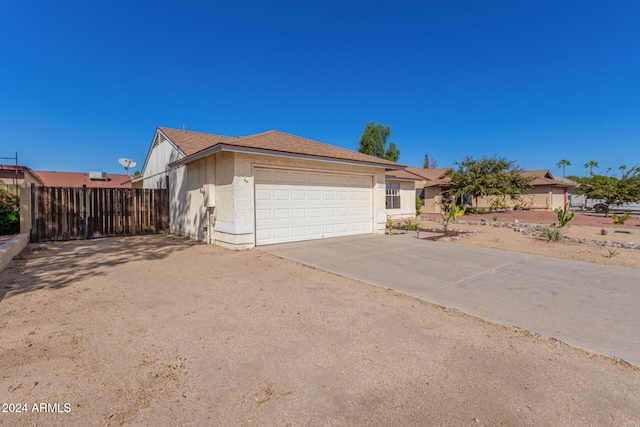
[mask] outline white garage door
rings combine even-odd
[[[373,180],[371,176],[363,176],[343,174],[255,168],[256,245],[260,245],[371,233],[373,229],[373,208],[372,204]]]

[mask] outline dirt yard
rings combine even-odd
[[[0,414],[0,426],[230,425],[309,426],[318,425],[543,426],[640,425],[640,370],[568,346],[551,339],[488,323],[389,291],[296,264],[256,250],[235,252],[167,236],[146,236],[33,246],[0,274],[0,400],[5,411]],[[17,403],[28,412],[16,413]]]
[[[508,212],[468,215],[458,218],[458,223],[453,224],[450,229],[460,231],[470,231],[474,233],[452,241],[453,243],[540,255],[600,264],[632,268],[640,268],[640,250],[601,246],[595,244],[579,243],[567,241],[551,241],[523,234],[506,227],[496,227],[495,225],[510,223],[541,224],[546,226],[558,221],[555,212],[527,211],[506,211]],[[623,225],[615,225],[611,218],[598,214],[577,212],[575,220],[571,221],[563,230],[563,235],[570,238],[625,243],[640,243],[640,218],[634,217]],[[441,215],[422,215],[419,221],[423,228],[442,227]],[[486,225],[469,225],[468,222],[484,222]],[[601,234],[602,229],[607,231],[606,235]]]

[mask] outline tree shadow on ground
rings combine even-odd
[[[131,262],[146,260],[161,260],[178,251],[184,250],[201,243],[174,235],[158,234],[154,235],[114,237],[101,239],[29,244],[0,274],[0,303],[7,294],[21,294],[43,289],[59,289],[86,278],[104,276],[106,268]]]

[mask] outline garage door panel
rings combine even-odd
[[[279,209],[274,209],[275,216],[274,217],[275,220],[286,220],[290,219],[290,209],[285,208]]]
[[[268,209],[257,209],[256,212],[256,220],[261,221],[268,221],[272,220],[272,210]]]
[[[259,229],[261,230],[256,230],[256,237],[257,241],[268,241],[273,239],[272,233],[272,229]]]
[[[322,217],[322,209],[318,207],[319,208],[309,208],[308,211],[308,217],[312,219],[317,219]]]
[[[256,245],[369,233],[373,232],[373,214],[372,203],[373,177],[299,171],[275,171],[267,173],[257,167],[255,175],[256,213]]]
[[[323,226],[323,233],[326,235],[331,235],[336,233],[336,228],[335,224],[327,224]]]
[[[313,238],[319,238],[322,234],[322,227],[319,225],[310,225],[312,226],[308,226],[308,235]]]
[[[272,198],[272,194],[271,190],[263,189],[257,189],[256,192],[256,200],[271,200]]]
[[[279,189],[275,189],[273,195],[273,199],[277,201],[288,201],[290,198],[290,192],[289,190]]]
[[[298,201],[302,201],[306,200],[306,198],[307,192],[306,192],[302,190],[292,190],[292,199]]]
[[[290,236],[291,231],[289,227],[281,227],[277,228],[274,228],[274,238],[277,239],[288,239]]]

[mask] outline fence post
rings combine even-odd
[[[30,196],[31,211],[30,214],[30,241],[35,244],[36,240],[36,222],[35,218],[36,214],[35,197],[36,188],[35,190],[35,183],[31,183]]]
[[[83,184],[82,191],[82,201],[83,199],[82,206],[82,239],[87,239],[87,186]]]
[[[166,181],[166,186],[165,195],[163,198],[164,206],[163,213],[163,217],[164,221],[163,224],[165,228],[165,231],[168,235],[170,232],[170,203],[171,199],[170,192],[170,181],[168,173],[165,177]]]

